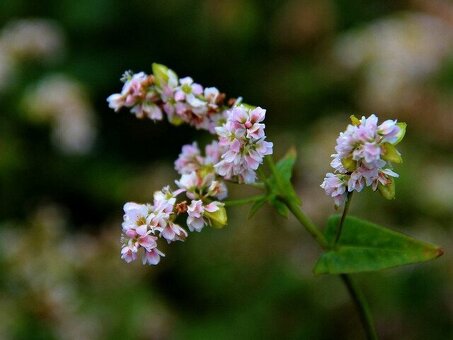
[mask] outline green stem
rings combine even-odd
[[[369,307],[363,293],[348,274],[341,274],[340,276],[356,306],[368,340],[373,340],[378,339]],[[319,229],[305,214],[302,210],[299,204],[289,197],[281,197],[289,209],[297,219],[313,237],[323,249],[329,249],[330,247],[328,242],[323,233]],[[336,243],[340,237],[346,215],[347,215],[352,197],[352,193],[348,193],[348,197],[339,226],[335,242]],[[271,157],[266,157],[266,161],[277,182],[277,186],[283,188],[280,183],[279,177],[274,163]]]
[[[353,192],[348,192],[347,196],[347,200],[346,200],[344,209],[342,214],[341,219],[338,226],[336,235],[334,243],[334,247],[337,244],[341,236],[342,231],[345,219],[348,213],[350,204],[352,199]]]
[[[285,196],[284,188],[272,158],[268,156],[266,158],[266,162],[275,178],[281,193],[280,197],[284,202],[296,218],[314,238],[323,249],[329,249],[330,247],[328,242],[324,235],[302,210],[299,204],[293,198],[288,195]],[[368,340],[374,340],[378,339],[369,307],[362,291],[348,274],[341,274],[340,276],[356,306]],[[347,215],[352,197],[352,193],[348,193],[347,200],[337,232],[335,243],[337,242],[340,237],[345,219]]]
[[[313,237],[323,249],[328,249],[329,245],[327,240],[323,234],[309,218],[305,215],[300,206],[296,203],[290,200],[285,200],[285,203],[289,209],[297,219]]]
[[[367,301],[362,291],[348,274],[341,274],[340,276],[357,308],[363,326],[368,340],[374,340],[378,339],[371,314]],[[310,219],[304,214],[299,205],[289,201],[285,201],[285,202],[289,209],[297,219],[313,237],[324,250],[329,248],[328,242],[324,236]],[[346,216],[347,212],[342,214]]]
[[[378,339],[370,309],[363,293],[351,276],[345,274],[341,274],[340,276],[356,306],[366,334],[366,338],[369,340],[376,340]]]
[[[261,182],[254,182],[256,183],[252,183],[248,185],[255,187],[259,189],[265,189],[265,184]]]
[[[266,197],[263,195],[256,195],[258,196],[253,196],[242,199],[225,201],[225,206],[228,207],[234,206],[243,205],[255,202],[261,199],[263,199]]]
[[[328,246],[328,242],[323,234],[309,218],[303,212],[299,204],[295,200],[290,197],[286,197],[282,194],[280,197],[284,202],[296,218],[305,228],[312,236],[318,243],[323,249],[327,249],[329,245]],[[280,192],[284,190],[282,185],[281,180],[273,160],[271,156],[266,156],[265,160],[273,175],[280,190]]]

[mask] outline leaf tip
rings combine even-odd
[[[443,249],[439,247],[438,249],[437,247],[437,251],[436,258],[437,258],[443,255],[444,254],[444,250]]]
[[[297,151],[295,146],[291,146],[288,150],[286,154],[287,154],[287,156],[292,158],[296,158],[297,154]]]

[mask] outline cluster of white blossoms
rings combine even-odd
[[[67,154],[75,154],[82,155],[90,152],[95,142],[96,134],[95,113],[82,85],[73,79],[62,74],[52,74],[43,79],[35,85],[28,88],[23,99],[23,105],[27,112],[30,119],[35,121],[44,122],[49,122],[52,127],[52,138],[55,146],[63,152]]]
[[[394,198],[394,178],[399,176],[391,168],[393,163],[402,163],[401,154],[396,150],[395,145],[401,141],[405,133],[405,123],[399,123],[395,120],[387,120],[378,126],[378,119],[374,114],[367,118],[363,117],[360,120],[351,115],[352,124],[348,125],[347,129],[339,135],[335,149],[336,153],[332,155],[333,159],[331,165],[335,171],[327,174],[321,186],[329,196],[333,198],[337,207],[343,205],[347,199],[347,193],[355,191],[360,192],[366,186],[370,186],[373,191],[379,190],[383,196],[389,199]]]
[[[121,92],[108,97],[109,107],[117,111],[124,107],[128,108],[138,117],[161,121],[166,115],[169,122],[176,125],[184,123],[217,135],[218,139],[207,145],[203,154],[196,143],[183,146],[182,151],[175,163],[175,169],[181,175],[180,179],[175,181],[178,189],[173,191],[168,187],[155,193],[153,204],[126,203],[124,207],[124,215],[121,257],[127,262],[135,260],[141,251],[144,264],[157,264],[163,254],[157,247],[157,238],[164,238],[167,242],[182,241],[188,236],[188,232],[175,222],[183,216],[189,231],[200,231],[207,225],[220,228],[226,225],[227,219],[225,208],[221,201],[227,197],[227,188],[224,180],[242,183],[252,183],[256,181],[256,171],[266,155],[272,154],[273,144],[266,141],[264,120],[266,111],[262,108],[241,104],[239,100],[230,100],[225,104],[225,96],[214,87],[204,88],[189,77],[179,79],[173,71],[162,65],[153,64],[153,74],[126,72],[123,77],[124,84]]]
[[[142,247],[142,259],[144,264],[157,264],[164,255],[157,247],[157,241],[159,237],[165,239],[168,243],[176,241],[184,241],[189,233],[174,221],[178,218],[185,217],[186,224],[189,230],[199,232],[207,225],[215,227],[222,227],[228,222],[224,205],[220,201],[227,197],[227,187],[215,172],[214,166],[220,158],[221,146],[215,141],[205,147],[205,156],[202,155],[197,143],[183,146],[182,151],[175,163],[175,167],[181,176],[179,180],[174,181],[179,189],[172,191],[168,186],[154,193],[154,204],[140,204],[129,202],[124,205],[124,215],[121,257],[128,263],[136,259]]]
[[[148,118],[154,120],[162,120],[165,113],[170,122],[174,124],[187,123],[199,129],[203,129],[214,133],[217,122],[223,118],[222,110],[225,96],[213,87],[205,88],[194,82],[191,77],[178,78],[175,72],[162,65],[153,64],[153,75],[148,75],[143,72],[134,74],[130,71],[125,73],[122,79],[124,83],[121,93],[115,94],[108,97],[109,107],[117,111],[123,107],[130,108],[130,111],[140,118]]]
[[[62,54],[64,49],[64,39],[63,34],[59,26],[55,23],[47,19],[21,19],[12,21],[6,24],[0,32],[0,93],[11,87],[14,81],[14,76],[21,68],[21,63],[25,61],[36,61],[44,63],[48,63],[58,60]]]

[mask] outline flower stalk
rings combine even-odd
[[[342,231],[345,219],[348,213],[350,204],[352,199],[353,193],[354,192],[348,192],[346,201],[341,218],[338,226],[336,235],[334,243],[334,247],[337,244],[341,236]]]
[[[346,287],[351,298],[354,302],[368,340],[373,340],[378,339],[373,320],[369,306],[363,293],[350,275],[346,274],[341,274],[340,277]],[[325,237],[318,228],[305,214],[297,203],[285,199],[285,203],[289,209],[300,223],[304,227],[323,249],[329,249],[330,247]],[[336,238],[338,240],[341,235],[341,231],[346,215],[347,215],[350,199],[345,206]]]
[[[340,277],[353,301],[359,314],[361,322],[368,340],[373,340],[378,339],[373,320],[369,306],[363,293],[350,275],[346,274],[341,274]],[[288,208],[295,217],[320,246],[323,250],[327,250],[331,248],[328,241],[324,235],[320,230],[303,211],[298,203],[290,196],[283,195],[282,199]],[[346,201],[341,219],[338,227],[334,245],[334,247],[339,239],[340,239],[345,219],[348,213],[350,204],[352,197],[352,192],[348,192]],[[266,162],[275,178],[279,178],[275,164],[271,157],[266,157]],[[277,180],[277,185],[282,186],[281,180]]]

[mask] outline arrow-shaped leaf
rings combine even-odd
[[[286,199],[293,200],[300,204],[300,200],[295,192],[291,183],[291,179],[294,165],[297,157],[295,148],[291,148],[285,155],[282,159],[279,160],[275,166],[275,173],[272,174],[266,182],[269,193],[270,203],[275,206],[274,202],[280,199]],[[279,210],[277,206],[277,210]]]
[[[314,270],[315,274],[329,274],[352,273],[368,271],[374,271],[409,264],[427,261],[438,257],[444,253],[438,246],[418,240],[406,235],[375,224],[352,217],[347,217],[345,220],[341,237],[334,248],[322,254],[315,266]],[[341,216],[335,215],[329,218],[326,230],[325,235],[329,243],[333,245],[340,217]]]

